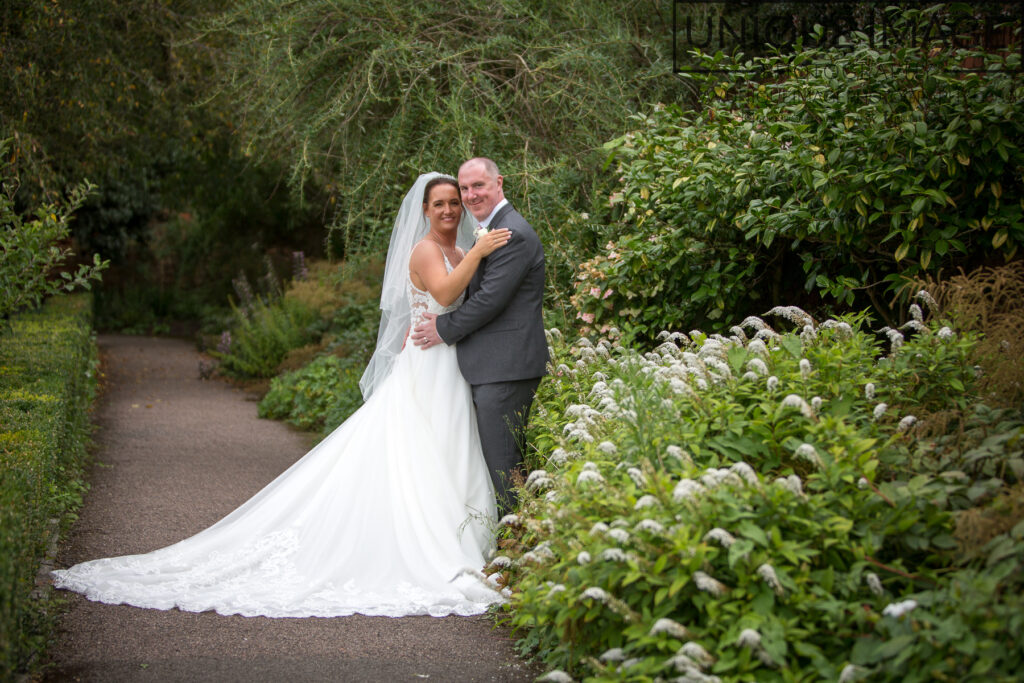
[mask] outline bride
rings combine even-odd
[[[83,593],[89,600],[151,608],[275,617],[340,616],[358,613],[374,616],[478,614],[503,597],[477,578],[491,544],[496,501],[482,454],[469,386],[459,373],[454,346],[439,345],[426,350],[404,342],[408,331],[426,313],[453,311],[482,258],[508,242],[508,230],[491,230],[466,252],[456,244],[471,245],[471,223],[463,214],[458,184],[452,177],[431,173],[420,176],[403,201],[391,238],[381,297],[382,318],[377,347],[360,384],[367,401],[357,412],[259,493],[213,526],[176,544],[145,554],[95,560],[52,572],[55,586]]]

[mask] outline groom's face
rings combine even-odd
[[[496,205],[503,199],[502,176],[491,175],[483,163],[469,163],[462,166],[459,171],[458,179],[464,204],[477,220],[483,220],[491,213]]]

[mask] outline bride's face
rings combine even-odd
[[[448,232],[457,229],[462,213],[462,202],[457,188],[447,183],[443,183],[433,187],[427,201],[424,205],[424,211],[430,223],[431,229],[443,232]]]

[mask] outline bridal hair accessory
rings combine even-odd
[[[477,241],[489,232],[489,229],[481,225],[476,228],[473,234],[474,236],[474,240]]]
[[[403,200],[395,221],[388,249],[380,301],[381,317],[376,348],[360,380],[359,385],[365,401],[390,373],[395,360],[402,349],[411,323],[410,302],[408,298],[409,278],[409,261],[413,247],[429,234],[429,222],[423,210],[424,192],[427,183],[434,178],[448,175],[432,172],[419,176]],[[473,245],[473,221],[465,211],[460,221],[456,244],[467,250]]]

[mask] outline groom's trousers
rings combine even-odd
[[[530,409],[540,378],[472,385],[472,393],[483,453],[495,490],[499,516],[513,511],[516,505],[515,494],[511,479],[514,471],[521,471],[525,447],[525,431]]]

